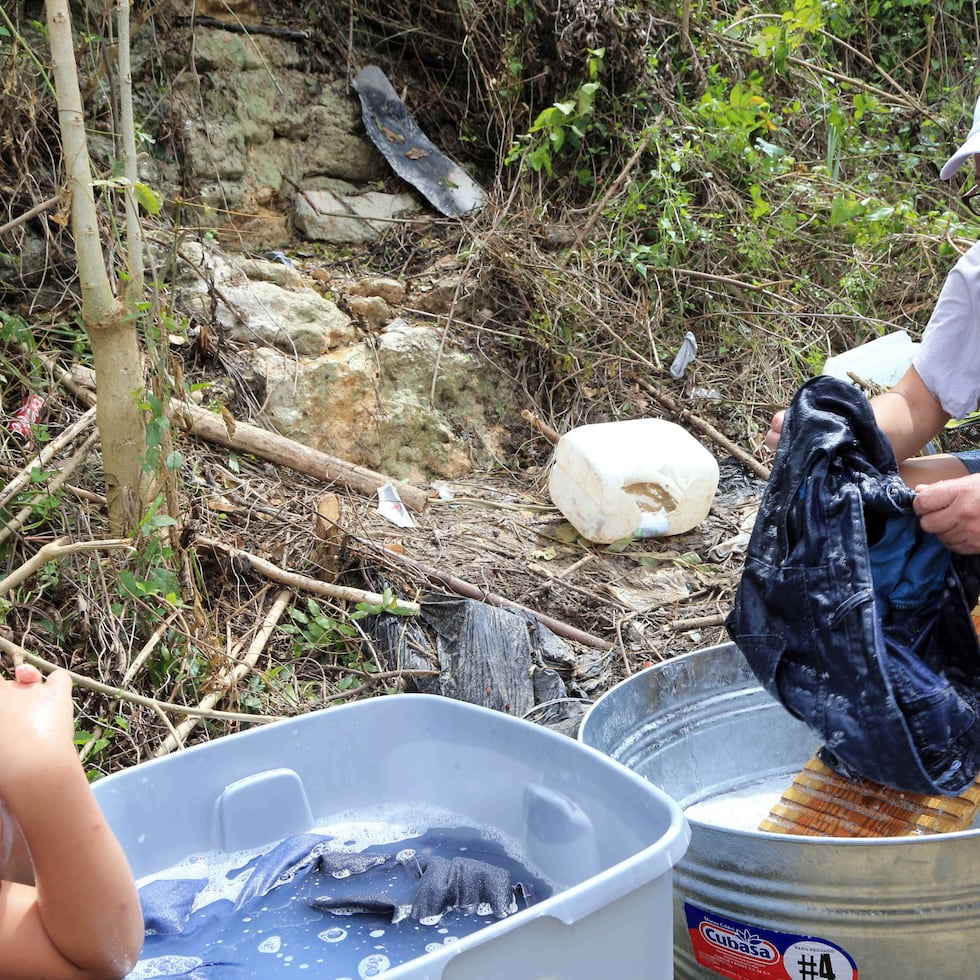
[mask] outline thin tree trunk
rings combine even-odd
[[[117,8],[118,38],[118,64],[121,139],[123,168],[128,185],[125,190],[126,252],[128,259],[128,277],[123,288],[124,303],[129,310],[134,311],[143,300],[144,277],[143,238],[135,190],[138,177],[130,50],[130,0],[118,0]]]
[[[107,272],[98,225],[82,105],[74,56],[72,29],[67,0],[48,0],[46,7],[63,150],[66,183],[71,196],[72,225],[82,297],[82,318],[91,344],[99,386],[97,420],[102,449],[111,532],[122,537],[134,531],[144,511],[147,481],[141,464],[146,450],[145,427],[140,403],[144,389],[143,362],[135,326],[124,318],[125,311],[114,295]]]

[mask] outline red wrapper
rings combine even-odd
[[[37,424],[46,401],[40,395],[29,395],[8,424],[9,430],[16,435],[29,440],[31,436],[31,426]]]

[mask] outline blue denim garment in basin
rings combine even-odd
[[[980,590],[980,556],[953,555],[935,536],[923,532],[912,509],[913,491],[902,481],[890,443],[877,426],[867,398],[851,384],[822,375],[802,385],[785,414],[783,432],[753,532],[727,630],[766,689],[824,740],[821,757],[837,771],[911,792],[957,795],[980,773],[980,644],[970,616]]]

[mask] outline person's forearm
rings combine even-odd
[[[125,856],[105,820],[77,761],[70,757],[47,771],[38,773],[32,791],[14,804],[33,862],[39,914],[51,942],[66,960],[95,975],[123,975],[133,967],[143,940],[143,924],[132,876]]]
[[[871,402],[878,426],[888,438],[897,457],[900,461],[917,454],[925,443],[919,445],[916,426],[907,402],[900,392],[893,389],[874,397]]]

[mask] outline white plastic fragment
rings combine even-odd
[[[407,528],[413,528],[417,526],[414,520],[401,500],[396,488],[389,482],[378,488],[379,503],[377,510],[383,517],[400,527]]]

